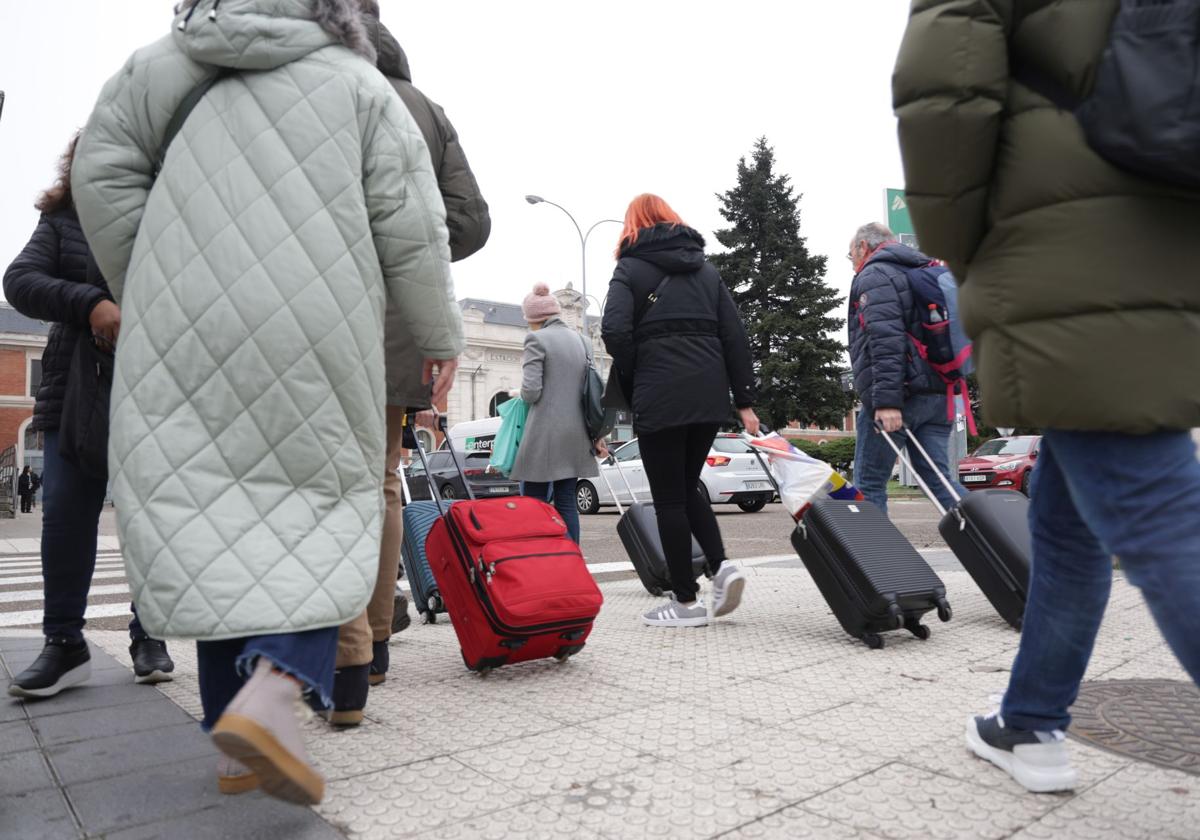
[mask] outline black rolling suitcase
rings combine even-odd
[[[618,464],[617,468],[632,501],[628,508],[623,507],[602,469],[601,476],[620,513],[617,528],[618,535],[645,589],[652,595],[661,596],[672,588],[658,528],[656,513],[652,504],[639,502]],[[703,574],[710,576],[704,553],[693,536],[692,541],[692,561],[694,575],[698,578]]]
[[[921,623],[921,617],[934,609],[943,623],[952,617],[944,583],[906,538],[877,506],[867,501],[846,501],[824,497],[813,500],[791,536],[793,545],[844,630],[874,650],[884,646],[883,632],[904,628],[923,641],[931,636],[929,628]],[[778,493],[780,488],[759,449],[752,448]]]
[[[905,427],[910,441],[956,500],[956,504],[947,512],[889,436],[884,437],[917,479],[924,492],[942,515],[939,525],[939,533],[1001,617],[1015,629],[1021,628],[1028,593],[1032,540],[1028,522],[1029,500],[1019,491],[997,489],[973,491],[962,497],[933,462],[911,431]]]
[[[941,621],[949,621],[952,615],[942,580],[881,510],[868,501],[852,502],[823,498],[814,501],[793,533],[791,542],[845,631],[874,649],[884,647],[883,632],[904,628],[924,641],[931,630],[920,622],[922,616],[935,609]]]

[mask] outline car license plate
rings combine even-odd
[[[970,483],[986,483],[989,477],[985,475],[966,475],[961,477],[961,481],[965,484]]]
[[[746,490],[766,490],[771,489],[772,485],[769,481],[750,481],[745,483]]]
[[[489,488],[489,493],[498,495],[510,493],[512,489],[510,486],[494,486]]]

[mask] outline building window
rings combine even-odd
[[[509,392],[500,392],[491,398],[489,405],[489,417],[495,417],[499,416],[499,406],[511,399]]]
[[[28,380],[29,388],[27,396],[31,397],[36,397],[42,378],[42,360],[38,358],[29,359],[29,369]]]

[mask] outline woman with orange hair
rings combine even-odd
[[[704,257],[704,241],[661,197],[643,193],[629,204],[617,252],[618,263],[608,293],[603,322],[603,337],[629,400],[645,470],[655,503],[661,539],[673,587],[673,600],[643,615],[644,623],[655,626],[702,626],[739,606],[746,578],[734,563],[727,562],[720,530],[708,499],[695,491],[716,433],[731,416],[731,390],[742,424],[753,434],[760,424],[752,408],[756,390],[747,337],[734,303],[717,270]],[[691,535],[695,536],[707,556],[713,578],[710,610],[701,600],[691,561]]]

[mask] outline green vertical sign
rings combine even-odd
[[[908,207],[907,200],[903,189],[885,189],[886,215],[887,225],[900,239],[903,243],[912,247],[917,247],[917,240]]]

